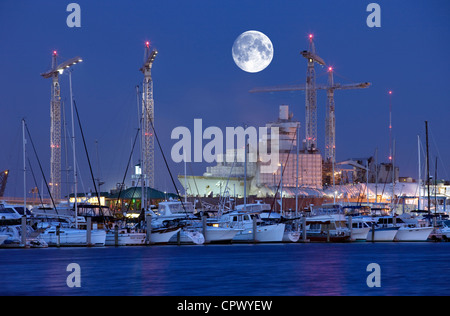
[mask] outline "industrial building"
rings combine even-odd
[[[266,124],[266,128],[279,127],[279,158],[278,169],[272,173],[264,173],[260,168],[264,165],[259,158],[254,162],[231,162],[219,158],[217,164],[206,168],[206,172],[202,176],[184,175],[178,176],[180,182],[189,196],[223,196],[227,191],[230,196],[243,197],[245,182],[247,186],[247,194],[261,197],[272,196],[277,192],[278,187],[289,188],[304,187],[322,190],[322,156],[318,151],[310,152],[300,150],[297,138],[300,123],[294,119],[288,105],[280,105],[278,120]],[[233,149],[228,149],[225,155],[238,157],[239,150]],[[266,140],[259,140],[259,146],[264,142],[268,143],[272,141],[271,133]]]

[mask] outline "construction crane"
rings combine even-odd
[[[154,175],[154,131],[152,126],[154,123],[154,110],[153,87],[153,83],[151,73],[152,66],[158,52],[156,49],[150,49],[150,42],[147,41],[145,47],[145,61],[140,70],[144,75],[143,85],[142,108],[142,118],[143,118],[141,131],[142,135],[142,164],[141,168],[142,184],[142,188],[149,186],[150,188],[155,188]],[[142,193],[143,197],[143,207],[145,207],[146,201],[144,189]]]
[[[317,101],[316,88],[315,71],[314,64],[317,63],[322,66],[326,63],[317,55],[313,39],[313,35],[311,33],[309,36],[309,51],[302,51],[301,54],[308,62],[307,66],[306,89],[306,97],[305,104],[306,108],[305,113],[306,116],[305,125],[306,130],[305,134],[306,144],[306,148],[311,151],[317,150]]]
[[[50,113],[51,119],[50,137],[51,157],[50,180],[51,194],[53,199],[57,200],[61,199],[61,100],[59,80],[59,75],[62,74],[64,70],[82,61],[81,57],[75,57],[57,65],[57,52],[53,50],[52,57],[52,69],[40,75],[45,79],[52,78],[51,103]]]
[[[305,120],[306,129],[305,138],[308,152],[316,150],[317,134],[317,117],[316,94],[316,90],[327,90],[327,98],[325,142],[325,155],[324,160],[327,161],[335,162],[335,111],[334,90],[357,89],[366,88],[370,86],[369,82],[350,84],[342,84],[334,82],[332,66],[328,68],[328,84],[324,85],[315,83],[315,77],[314,62],[325,65],[322,59],[315,54],[314,44],[312,40],[312,35],[310,35],[310,51],[304,51],[300,53],[308,60],[307,82],[306,85],[288,85],[267,87],[255,88],[249,91],[250,93],[267,92],[298,91],[306,91],[306,122]]]

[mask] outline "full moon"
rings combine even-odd
[[[235,41],[232,48],[232,54],[234,61],[238,67],[247,72],[254,73],[264,70],[272,61],[274,52],[272,43],[266,35],[258,31],[247,31],[241,34]]]

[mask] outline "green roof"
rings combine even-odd
[[[140,187],[131,187],[127,189],[120,192],[120,198],[123,199],[141,199],[142,194],[142,188]],[[147,198],[154,199],[179,198],[176,194],[170,193],[165,193],[155,189],[147,187],[146,189],[147,191]],[[109,198],[113,199],[119,197],[119,192],[109,196]]]

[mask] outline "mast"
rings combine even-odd
[[[418,186],[419,190],[418,195],[418,210],[422,209],[421,208],[421,186],[422,188],[421,181],[421,167],[420,150],[420,137],[421,136],[417,135],[418,143]]]
[[[24,201],[24,216],[26,216],[26,205],[27,201],[26,196],[27,193],[26,188],[26,144],[25,125],[25,121],[26,120],[22,119],[22,123],[23,141],[23,177]]]
[[[299,144],[300,146],[299,138],[300,124],[298,124],[297,129],[297,133],[296,138],[297,136],[296,149],[297,158],[296,173],[296,184],[295,203],[295,217],[299,216],[298,215],[298,197],[299,183],[298,179],[299,175]]]
[[[428,134],[428,123],[429,122],[425,121],[426,135],[426,155],[427,181],[427,190],[428,208],[428,214],[430,215],[431,213],[430,208],[431,204],[430,195],[430,179],[429,160],[429,153]]]
[[[395,138],[393,141],[392,158],[392,171],[393,169],[392,176],[392,206],[393,216],[395,213],[394,209],[395,205],[394,203],[395,199],[395,167],[394,163],[395,149]]]
[[[72,92],[72,81],[71,76],[72,72],[70,69],[69,74],[69,79],[70,95],[71,109],[72,131],[72,142],[73,158],[74,180],[74,200],[75,222],[75,228],[78,228],[78,219],[77,198],[77,169],[76,156],[75,135],[74,113],[73,95]]]

